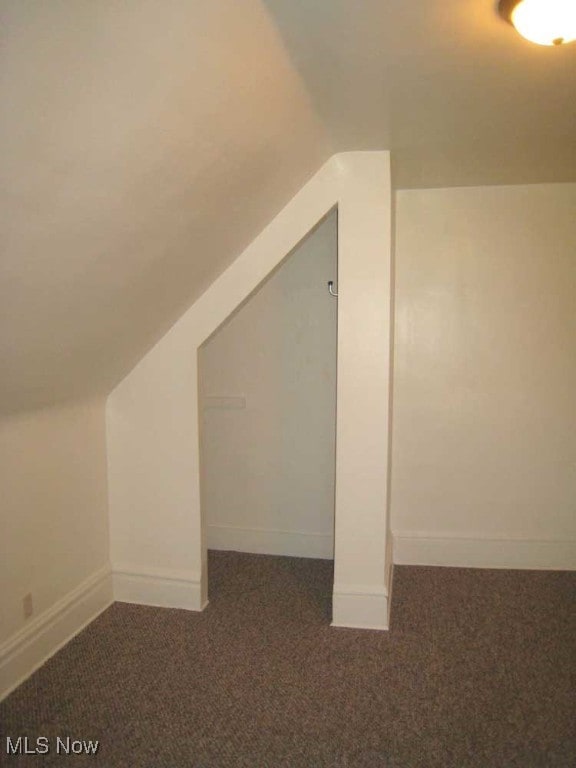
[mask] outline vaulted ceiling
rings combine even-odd
[[[392,149],[395,184],[401,187],[576,181],[576,45],[552,49],[529,45],[495,15],[492,0],[100,0],[0,0],[2,32],[0,70],[0,196],[2,252],[0,267],[0,407],[3,413],[108,391],[254,237],[332,152],[355,149]]]

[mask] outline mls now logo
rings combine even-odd
[[[69,736],[56,738],[52,745],[48,737],[42,736],[32,739],[26,736],[21,736],[17,737],[6,737],[6,755],[40,755],[49,753],[52,749],[58,754],[72,755],[87,754],[96,754],[99,747],[99,741],[73,739]]]

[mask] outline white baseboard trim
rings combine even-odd
[[[328,534],[287,531],[271,529],[241,528],[229,526],[212,525],[208,527],[208,549],[234,551],[251,553],[324,559],[334,559],[334,543],[333,536]]]
[[[91,622],[113,602],[111,573],[110,566],[106,565],[93,574],[51,607],[25,626],[0,646],[0,700],[2,700]]]
[[[390,606],[391,602],[389,590],[383,588],[379,590],[369,586],[357,585],[334,585],[333,594],[333,611],[332,626],[362,629],[389,630]]]
[[[200,576],[194,571],[176,571],[165,569],[149,569],[145,571],[127,566],[119,566],[113,568],[113,592],[115,601],[159,607],[176,608],[194,611],[201,611],[207,606],[207,600],[203,598]]]
[[[545,570],[576,570],[576,541],[542,540],[526,540],[505,538],[497,539],[478,537],[473,538],[457,537],[441,537],[426,533],[397,532],[393,534],[394,546],[394,564],[399,565],[418,565],[481,568]]]

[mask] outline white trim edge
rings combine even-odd
[[[496,539],[480,537],[471,538],[463,537],[441,537],[426,533],[396,532],[393,536],[394,561],[395,565],[415,565],[505,569],[554,570],[576,570],[576,541],[511,539],[507,538]]]
[[[195,611],[201,611],[207,606],[207,601],[202,598],[200,575],[192,571],[176,571],[165,569],[148,569],[144,571],[139,569],[125,566],[114,567],[112,578],[114,599],[117,601],[158,607],[177,608]]]
[[[289,531],[273,529],[246,528],[218,525],[209,525],[208,530],[208,548],[216,550],[233,551],[261,554],[326,559],[334,559],[334,534],[313,533],[298,531]]]
[[[106,565],[87,578],[79,585],[15,634],[0,646],[0,701],[7,696],[76,635],[113,603],[110,565]]]
[[[335,584],[333,592],[333,611],[332,626],[361,629],[388,630],[390,621],[391,589],[391,579],[388,588],[376,588],[366,585],[343,585]]]

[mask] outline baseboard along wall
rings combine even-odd
[[[393,562],[397,565],[415,565],[480,568],[540,570],[576,570],[576,541],[514,539],[510,538],[456,537],[441,537],[426,533],[402,532],[397,531],[393,535]]]
[[[333,606],[332,627],[384,630],[389,630],[390,608],[390,583],[388,589],[376,591],[371,586],[345,586],[335,584],[333,594]]]
[[[209,549],[228,551],[237,551],[258,554],[267,554],[285,556],[326,559],[334,559],[334,534],[313,533],[270,529],[244,528],[228,526],[209,525],[207,540]]]
[[[190,571],[173,571],[165,569],[149,569],[145,571],[128,566],[119,566],[114,568],[113,577],[113,592],[115,601],[160,607],[177,608],[201,612],[208,602],[202,596],[200,577],[197,573]]]
[[[0,700],[8,695],[61,648],[90,623],[113,602],[112,579],[110,566],[106,565],[87,578],[77,587],[29,623],[0,646]]]

